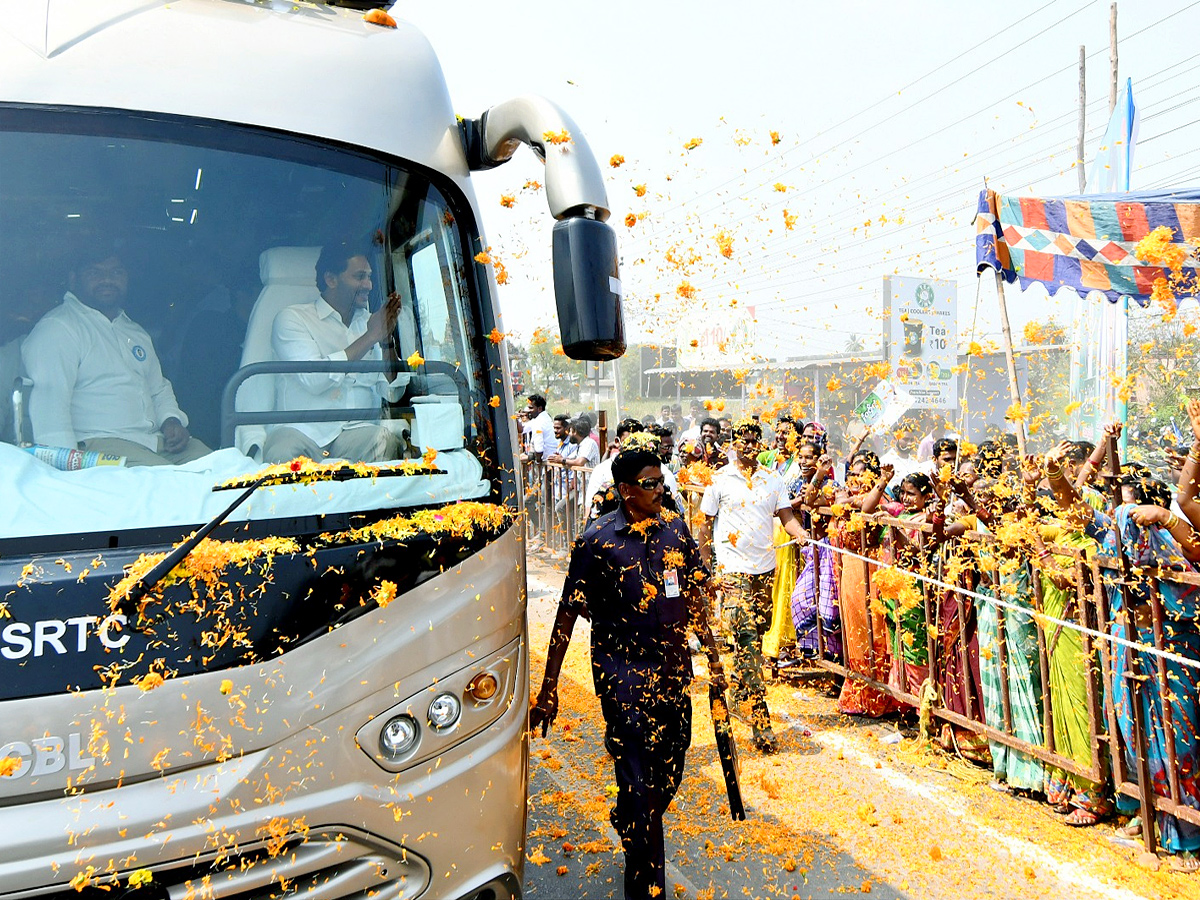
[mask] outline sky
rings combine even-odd
[[[549,4],[512,0],[506,4],[406,2],[392,10],[424,31],[439,55],[455,109],[471,118],[515,94],[540,93],[566,109],[587,137],[606,174],[612,222],[620,241],[627,321],[633,340],[679,345],[713,322],[729,326],[753,309],[755,357],[779,358],[837,353],[855,336],[869,349],[879,346],[881,279],[897,273],[957,282],[960,341],[1000,339],[995,283],[975,276],[973,219],[983,178],[1000,193],[1048,196],[1078,193],[1075,163],[1079,104],[1079,47],[1086,47],[1086,161],[1095,155],[1109,117],[1109,0],[1021,0],[1004,5],[951,2],[739,2]],[[1119,79],[1131,78],[1142,120],[1131,187],[1176,187],[1200,183],[1200,56],[1191,37],[1200,29],[1200,0],[1126,0],[1118,10]],[[509,164],[474,177],[488,241],[510,275],[499,292],[506,329],[525,341],[536,327],[555,324],[550,258],[551,220],[542,191],[525,186],[544,177],[541,162],[523,148]],[[1070,319],[1073,294],[1051,299],[1038,288],[1022,293],[1010,285],[1006,294],[1014,332],[1033,319]],[[625,158],[617,169],[607,163],[615,153]]]

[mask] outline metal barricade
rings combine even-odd
[[[526,464],[525,471],[527,522],[527,535],[538,542],[545,551],[552,555],[568,555],[575,539],[583,532],[591,499],[586,496],[587,483],[593,469],[586,466],[571,466],[564,463],[535,460]]]
[[[1141,808],[1143,839],[1148,850],[1155,850],[1155,812],[1165,813],[1200,827],[1200,787],[1197,783],[1197,713],[1200,707],[1200,596],[1200,574],[1173,570],[1156,565],[1131,565],[1119,543],[1117,557],[1101,556],[1096,562],[1100,597],[1112,597],[1102,621],[1105,633],[1121,638],[1135,646],[1114,643],[1105,682],[1113,777],[1116,792],[1137,799]],[[1173,610],[1163,601],[1168,592],[1173,598]],[[1157,765],[1151,768],[1151,754],[1158,754]],[[1185,759],[1179,759],[1181,745]]]
[[[820,653],[814,664],[822,670],[861,681],[905,704],[927,710],[933,717],[1093,782],[1103,783],[1107,775],[1107,734],[1102,710],[1103,682],[1100,675],[1110,667],[1103,648],[1095,647],[1091,636],[1084,630],[1080,664],[1086,691],[1089,753],[1086,762],[1063,753],[1054,741],[1054,705],[1048,688],[1053,645],[1048,642],[1042,605],[1040,574],[1027,557],[1011,557],[990,534],[970,534],[953,543],[955,550],[966,555],[966,560],[948,567],[946,545],[934,553],[929,544],[933,526],[877,515],[859,516],[858,547],[877,547],[876,555],[848,552],[835,540],[809,541],[819,573],[823,553],[835,553],[835,583],[841,583],[841,568],[848,565],[862,566],[864,587],[859,620],[866,620],[868,637],[866,673],[850,668],[843,660],[826,659],[827,640],[821,615],[814,618]],[[881,681],[875,629],[878,616],[872,615],[873,580],[881,568],[893,569],[911,579],[922,610],[923,634],[913,635],[914,642],[923,638],[927,664],[919,667],[894,659],[898,614],[886,616],[891,676]],[[1020,738],[1014,726],[1011,670],[1017,664],[1008,658],[1007,621],[1008,616],[1022,616],[1036,628],[1038,681],[1041,687],[1041,742]],[[987,649],[998,657],[1001,715],[990,722],[984,712],[977,629],[979,604],[992,604],[996,613],[996,647]],[[1069,558],[1077,576],[1073,605],[1077,624],[1090,629],[1097,623],[1095,580],[1081,577],[1091,563],[1076,549],[1056,545],[1054,555]],[[1001,566],[1025,568],[1030,586],[1029,609],[1014,609],[1018,604],[987,595],[986,590],[1002,596]],[[904,529],[926,563],[915,571],[894,566],[889,559],[897,543],[894,529]],[[848,599],[839,592],[836,601],[841,620],[845,622]],[[909,690],[913,669],[925,675],[918,690]],[[948,697],[959,697],[958,709],[949,708]],[[878,540],[868,539],[873,529],[881,532]],[[814,579],[819,607],[820,577]]]
[[[895,568],[892,558],[896,529],[904,529],[924,551],[934,527],[878,515],[858,515],[858,552],[847,551],[836,539],[807,542],[815,554],[836,553],[840,566],[862,565],[868,634],[865,672],[824,657],[826,644],[821,616],[814,621],[822,654],[813,664],[824,671],[861,681],[903,703],[927,709],[932,716],[1095,784],[1098,791],[1113,791],[1136,799],[1142,805],[1143,837],[1147,850],[1156,851],[1155,811],[1200,826],[1200,787],[1197,783],[1197,717],[1200,700],[1200,573],[1128,563],[1122,547],[1111,557],[1058,543],[1048,547],[1050,559],[1041,561],[1004,546],[991,534],[970,532],[946,544],[916,570]],[[872,581],[884,567],[904,573],[921,593],[930,692],[906,690],[893,659],[890,678],[880,679],[872,614]],[[1023,740],[1015,726],[1012,670],[1030,660],[1011,660],[1007,629],[1031,626],[1035,630],[1040,740]],[[989,604],[995,615],[995,639],[1000,694],[999,715],[972,715],[947,707],[947,697],[954,691],[970,711],[972,693],[983,681],[971,676],[980,665],[977,625],[982,604]],[[1056,741],[1055,717],[1082,714],[1087,720],[1087,753],[1072,755]],[[1069,600],[1056,616],[1047,611],[1043,586],[1043,565],[1070,581]],[[1082,700],[1067,700],[1068,708],[1056,707],[1056,692],[1050,688],[1053,667],[1060,678],[1073,672],[1085,687]],[[1078,658],[1054,656],[1067,628],[1078,635]],[[1018,583],[1022,572],[1029,586],[1027,598],[1006,597],[1003,585]],[[896,621],[888,618],[889,648],[894,650]],[[837,605],[844,622],[849,598],[838,594]],[[1164,606],[1164,591],[1174,591],[1175,609]],[[951,643],[944,632],[951,623],[958,629]],[[940,612],[950,609],[958,616],[955,624]],[[955,654],[957,665],[950,665],[945,654]],[[954,553],[960,556],[957,564],[947,565]],[[1121,720],[1119,697],[1125,697]],[[873,529],[880,539],[867,540]],[[959,683],[948,683],[950,672]]]

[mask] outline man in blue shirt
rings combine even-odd
[[[625,849],[625,896],[630,900],[665,896],[665,854],[662,817],[679,787],[691,734],[691,704],[688,688],[693,673],[686,632],[692,626],[714,662],[718,659],[704,596],[709,574],[680,515],[662,509],[664,483],[660,460],[648,449],[628,449],[618,454],[611,468],[622,502],[617,509],[594,520],[575,544],[550,643],[542,688],[530,715],[530,727],[545,734],[558,712],[557,681],[576,619],[581,615],[592,620],[592,675],[606,725],[605,745],[614,761],[618,790],[616,809],[609,815]],[[724,694],[725,677],[717,660],[710,674],[717,689]]]

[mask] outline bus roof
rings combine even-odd
[[[271,128],[371,148],[419,163],[465,181],[468,167],[441,68],[427,39],[412,25],[399,20],[397,29],[367,23],[360,12],[304,2],[225,0],[45,0],[41,3],[11,2],[0,5],[0,102],[111,108],[206,118]]]

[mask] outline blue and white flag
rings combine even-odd
[[[1140,114],[1133,101],[1131,79],[1127,79],[1126,85],[1121,88],[1110,121],[1088,173],[1086,194],[1129,191],[1133,158],[1140,122]]]

